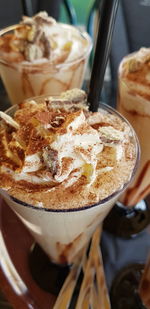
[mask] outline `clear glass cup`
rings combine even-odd
[[[92,42],[90,37],[87,32],[82,32],[78,30],[79,32],[79,38],[81,37],[86,47],[76,59],[74,60],[58,64],[54,64],[49,60],[43,62],[43,60],[36,62],[32,63],[28,62],[15,62],[10,60],[10,57],[0,51],[0,74],[4,85],[10,100],[11,104],[17,104],[27,98],[39,95],[58,95],[62,92],[74,88],[81,88],[83,83],[89,57],[92,47]],[[13,25],[0,31],[0,37],[13,32],[19,25]],[[75,28],[71,25],[61,24],[65,31],[70,31]]]
[[[8,195],[7,192],[1,189],[0,192],[5,201],[20,218],[32,234],[35,240],[43,249],[47,254],[52,262],[63,265],[73,263],[74,259],[81,249],[83,249],[90,239],[97,226],[102,223],[104,219],[120,196],[131,182],[136,172],[139,160],[139,144],[135,133],[130,124],[116,111],[112,108],[104,104],[100,104],[101,109],[117,116],[125,122],[129,127],[130,135],[135,146],[136,156],[135,164],[127,182],[112,194],[98,203],[76,209],[52,209],[50,204],[49,209],[38,206],[30,205]],[[13,106],[6,112],[10,115],[13,115],[17,107]],[[41,96],[35,100],[40,103]]]
[[[140,163],[138,171],[134,180],[128,189],[125,193],[122,200],[124,204],[130,206],[134,206],[147,196],[150,192],[150,145],[149,141],[150,123],[150,106],[149,99],[145,96],[140,95],[138,89],[138,84],[134,91],[131,82],[124,78],[123,70],[122,66],[124,62],[130,55],[123,59],[123,60],[120,64],[118,74],[118,95],[117,108],[120,113],[130,122],[134,129],[138,137],[140,144],[141,150],[141,154]]]
[[[143,86],[142,82],[135,86],[136,80],[136,72],[134,73],[135,79],[134,83],[129,79],[126,78],[125,69],[123,66],[129,58],[137,54],[135,52],[123,58],[119,66],[118,71],[118,88],[117,109],[130,123],[133,127],[138,137],[140,145],[141,150],[141,154],[139,167],[136,176],[130,185],[121,197],[119,203],[116,204],[112,211],[109,215],[105,222],[105,227],[108,231],[124,238],[128,238],[141,232],[150,222],[150,208],[149,203],[147,200],[150,193],[150,145],[149,141],[150,123],[150,103],[147,91],[147,87],[145,91],[145,96],[139,93],[143,91]],[[120,227],[125,227],[121,230]]]

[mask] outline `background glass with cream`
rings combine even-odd
[[[130,187],[126,192],[123,198],[123,204],[130,206],[134,206],[144,198],[150,193],[150,149],[149,136],[148,132],[150,132],[150,108],[148,82],[149,67],[148,60],[148,56],[150,57],[150,49],[141,49],[139,52],[129,55],[123,59],[119,66],[118,87],[118,109],[121,114],[130,122],[138,136],[141,148],[141,155],[140,164],[137,175],[135,180]],[[143,62],[139,63],[141,58],[147,58],[146,63]],[[127,77],[125,71],[128,65],[128,72]],[[147,74],[145,68],[146,66],[148,69]]]
[[[2,45],[3,40],[1,36],[11,35],[21,27],[18,25],[14,25],[1,30],[0,33],[1,40],[0,47],[0,71],[1,77],[9,97],[12,104],[17,104],[27,98],[39,95],[58,95],[63,91],[74,88],[78,88],[82,87],[84,76],[92,46],[92,42],[90,37],[86,32],[82,32],[75,28],[74,26],[58,23],[58,29],[54,30],[59,32],[59,26],[62,32],[58,38],[61,48],[58,55],[58,49],[56,52],[56,60],[51,60],[51,54],[49,59],[45,58],[38,59],[31,61],[23,60],[19,60],[20,56],[20,51],[18,55],[17,44],[19,43],[14,43],[14,45],[3,50]],[[50,54],[56,46],[53,47],[51,43],[50,50]],[[57,45],[55,41],[53,45]]]
[[[117,203],[105,222],[105,228],[112,233],[125,238],[128,238],[142,231],[150,222],[150,211],[148,203],[146,200],[150,192],[150,149],[149,136],[148,132],[150,131],[150,113],[149,90],[149,66],[150,48],[142,48],[138,51],[130,54],[123,58],[119,66],[118,73],[118,90],[117,109],[132,125],[139,139],[141,150],[141,157],[138,171],[134,180],[122,196],[120,200],[121,203]]]

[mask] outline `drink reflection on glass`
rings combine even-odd
[[[59,98],[45,97],[39,97],[28,100],[18,106],[11,107],[6,114],[1,113],[1,161],[0,180],[1,194],[9,206],[13,209],[30,231],[37,242],[48,255],[51,261],[58,264],[71,264],[79,252],[88,242],[95,229],[104,219],[120,195],[127,187],[136,171],[139,155],[139,145],[133,129],[123,117],[113,109],[101,103],[99,112],[93,113],[89,112],[85,92],[77,89],[63,93]]]
[[[137,134],[141,148],[141,155],[140,164],[135,179],[125,192],[121,198],[121,203],[116,206],[116,213],[113,215],[117,217],[118,223],[120,219],[120,224],[124,224],[125,230],[124,236],[130,236],[131,234],[135,234],[142,230],[150,221],[150,210],[144,200],[150,192],[150,145],[149,141],[150,123],[150,94],[149,85],[150,63],[150,48],[141,48],[140,50],[125,57],[120,64],[118,74],[118,96],[117,109],[131,124]],[[130,208],[124,207],[122,205],[130,206]],[[121,220],[120,214],[123,216]],[[119,231],[116,233],[120,235]]]
[[[41,12],[31,18],[27,17],[23,17],[21,22],[17,25],[10,26],[0,31],[0,71],[1,77],[9,97],[12,104],[18,104],[24,99],[38,95],[58,95],[62,92],[76,87],[78,88],[82,87],[85,72],[88,60],[92,47],[92,43],[89,35],[85,32],[81,32],[76,28],[70,25],[58,23],[51,17],[48,16],[46,12]]]

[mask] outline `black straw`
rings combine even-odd
[[[94,112],[98,110],[99,102],[100,97],[102,89],[106,67],[107,64],[110,51],[111,44],[114,27],[117,10],[119,2],[119,0],[103,0],[103,1],[102,5],[100,2],[101,9],[100,14],[100,19],[99,23],[95,53],[92,70],[89,88],[88,101],[90,105],[90,110]]]
[[[22,0],[22,5],[23,15],[31,17],[33,16],[33,12],[32,1],[30,0]]]

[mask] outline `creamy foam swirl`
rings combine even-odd
[[[44,11],[39,13],[32,17],[23,16],[22,20],[16,29],[13,34],[4,35],[0,41],[0,51],[6,53],[6,58],[8,57],[17,62],[23,61],[24,62],[32,62],[47,61],[48,58],[52,64],[58,64],[72,61],[77,59],[81,56],[85,54],[89,47],[90,43],[90,37],[87,41],[76,28],[69,25],[65,25],[57,22]]]
[[[69,124],[66,129],[66,133],[57,135],[54,141],[50,146],[52,151],[57,155],[57,163],[56,172],[54,177],[56,181],[61,182],[66,179],[73,170],[77,169],[81,169],[81,173],[85,173],[85,169],[89,168],[91,172],[90,179],[89,181],[94,178],[95,171],[97,159],[97,155],[102,151],[103,147],[98,132],[88,125],[87,125],[85,116],[83,112],[79,111],[80,112],[75,113],[74,118]],[[49,150],[45,148],[44,159],[45,163],[49,165],[53,164],[53,162],[48,162],[47,158],[49,157]],[[54,156],[54,162],[56,162],[56,158]]]
[[[130,54],[123,58],[119,66],[119,81],[120,85],[121,96],[126,98],[122,103],[127,111],[131,112],[130,111],[138,113],[141,115],[149,116],[150,114],[149,101],[150,103],[150,48],[144,48],[144,47]],[[137,100],[133,99],[137,96]],[[126,97],[128,93],[128,99]]]
[[[57,109],[51,103],[45,102],[37,105],[35,101],[31,101],[20,105],[14,116],[14,120],[18,123],[18,129],[13,127],[11,132],[8,136],[8,119],[6,123],[4,116],[5,125],[1,129],[1,149],[2,153],[1,166],[1,171],[9,173],[16,182],[23,180],[30,183],[47,185],[52,182],[55,183],[61,183],[72,178],[76,181],[73,175],[77,172],[76,177],[78,178],[82,176],[86,178],[87,184],[93,182],[98,174],[112,169],[114,164],[121,159],[124,154],[123,143],[127,140],[124,132],[114,128],[110,121],[101,127],[101,122],[108,117],[100,112],[95,113],[94,119],[98,118],[98,127],[94,129],[95,120],[90,125],[91,119],[91,113],[78,107],[85,96],[84,92],[79,90],[72,90],[67,92],[71,99],[70,103],[71,111],[68,109],[68,105],[63,107],[63,99],[66,103],[66,96],[69,99],[67,95],[62,94],[61,104],[61,108]],[[109,161],[105,165],[98,168],[99,157],[105,146],[109,149]],[[73,109],[73,105],[74,96],[79,98]],[[9,126],[13,123],[11,120]]]
[[[82,90],[74,89],[62,94],[59,99],[50,98],[42,99],[37,103],[33,100],[29,100],[20,104],[12,119],[1,114],[2,120],[0,124],[0,187],[8,191],[10,195],[21,199],[35,205],[41,203],[47,207],[50,200],[52,205],[61,207],[61,202],[63,199],[63,205],[71,205],[77,207],[85,203],[96,202],[105,197],[118,188],[122,187],[123,183],[129,179],[135,159],[135,153],[133,145],[130,139],[130,134],[128,125],[116,116],[102,110],[98,112],[94,113],[89,112],[85,94]],[[72,195],[77,197],[72,201]]]

